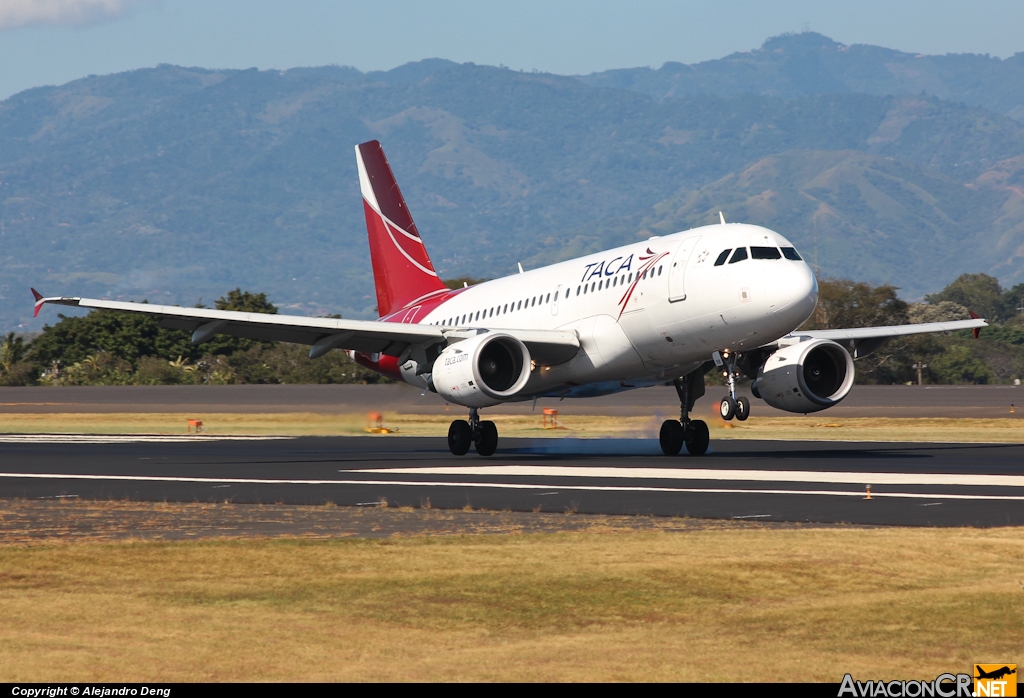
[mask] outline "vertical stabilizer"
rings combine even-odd
[[[378,141],[369,141],[355,147],[375,283],[379,315],[383,317],[425,295],[445,288],[435,271],[381,146]]]

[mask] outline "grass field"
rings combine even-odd
[[[582,533],[312,541],[289,539],[158,543],[148,542],[0,545],[0,681],[269,681],[308,680],[839,681],[846,671],[858,678],[933,678],[940,672],[968,671],[973,662],[1024,662],[1024,529],[776,529],[748,526],[670,533],[628,531],[605,527]]]
[[[365,416],[309,413],[283,413],[249,414],[229,413],[207,414],[200,413],[38,414],[0,414],[0,433],[185,433],[188,419],[201,419],[210,434],[348,435],[364,434],[367,424]],[[1024,419],[865,418],[831,419],[819,416],[769,417],[754,416],[744,422],[724,422],[720,419],[706,417],[713,439],[777,439],[960,442],[1024,442]],[[548,438],[569,437],[584,438],[616,437],[657,438],[662,418],[642,417],[562,416],[563,429],[542,429],[540,415],[521,416],[493,415],[487,417],[495,422],[502,436]],[[463,416],[461,411],[448,416],[408,415],[385,413],[385,425],[398,430],[384,439],[399,436],[445,436],[451,420]]]

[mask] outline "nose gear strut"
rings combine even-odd
[[[724,363],[725,369],[724,373],[729,395],[723,398],[719,404],[722,420],[730,421],[734,418],[744,422],[750,414],[750,406],[749,399],[745,397],[737,397],[736,390],[736,379],[739,374],[736,368],[736,364],[740,356],[727,350],[722,352],[721,359]]]

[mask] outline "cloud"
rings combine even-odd
[[[121,17],[137,4],[137,0],[0,0],[0,30],[33,25],[85,25]]]

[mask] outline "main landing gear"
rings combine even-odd
[[[720,403],[720,415],[723,420],[729,421],[734,418],[740,421],[745,421],[750,413],[750,403],[748,397],[736,397],[736,378],[739,374],[736,369],[737,354],[723,351],[722,358],[725,364],[726,379],[729,395],[723,398]]]
[[[674,456],[679,454],[684,443],[690,455],[704,455],[709,447],[709,431],[706,423],[701,420],[690,420],[689,414],[698,398],[704,395],[704,371],[698,368],[683,378],[676,378],[673,382],[680,400],[681,411],[679,420],[667,420],[662,425],[660,435],[660,444],[665,455]]]
[[[474,444],[478,454],[485,457],[490,456],[496,451],[498,440],[498,434],[495,424],[490,421],[480,421],[477,408],[470,408],[469,421],[456,420],[451,423],[448,434],[448,443],[451,453],[459,456],[464,455],[469,451],[470,445]]]

